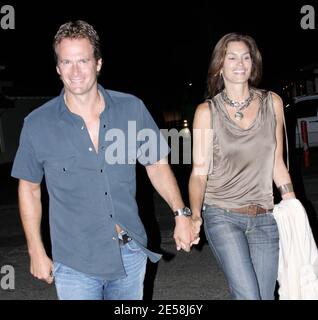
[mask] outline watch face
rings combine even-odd
[[[187,207],[186,206],[183,210],[183,215],[187,216],[191,216],[191,210]]]
[[[191,216],[192,214],[191,210],[187,207],[183,207],[185,208],[180,209],[175,212],[174,213],[175,216],[182,216],[180,215],[187,216]]]

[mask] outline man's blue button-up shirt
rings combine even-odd
[[[100,117],[99,142],[98,153],[93,145],[83,119],[69,110],[64,101],[64,91],[58,96],[32,112],[25,119],[20,139],[20,144],[14,162],[12,172],[13,177],[37,183],[41,183],[44,173],[50,200],[49,207],[53,261],[57,261],[82,272],[110,280],[119,278],[125,275],[115,225],[120,225],[143,249],[152,261],[157,261],[161,256],[146,249],[147,237],[142,223],[139,217],[135,198],[136,188],[135,164],[137,160],[145,165],[151,164],[167,156],[169,149],[157,126],[141,100],[132,95],[106,90],[99,85],[99,90],[103,95],[106,106]]]

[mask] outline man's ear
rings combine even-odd
[[[61,74],[60,70],[58,66],[56,66],[56,70],[59,75],[61,75]]]
[[[97,72],[101,72],[100,71],[102,67],[102,64],[103,62],[101,57],[97,62]]]

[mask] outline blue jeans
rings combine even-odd
[[[271,213],[260,214],[254,217],[244,214],[231,212],[224,209],[211,206],[207,206],[203,212],[204,226],[205,233],[210,247],[222,269],[228,282],[232,298],[238,300],[273,300],[278,270],[279,244],[279,239],[278,230],[275,219]]]
[[[147,256],[133,240],[121,246],[121,253],[126,275],[126,277],[114,280],[104,280],[75,270],[65,265],[58,262],[54,262],[54,270],[53,274],[58,297],[61,300],[142,300],[143,296],[143,286],[146,268]]]

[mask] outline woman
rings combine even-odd
[[[262,58],[255,42],[250,36],[230,33],[220,39],[213,52],[208,73],[208,89],[209,99],[198,106],[194,117],[193,166],[189,184],[190,200],[194,220],[200,221],[201,209],[204,208],[203,212],[204,228],[209,245],[225,274],[233,299],[274,299],[274,294],[278,268],[279,238],[277,226],[272,214],[273,206],[273,180],[280,191],[283,199],[295,198],[289,174],[283,159],[283,104],[281,98],[275,93],[255,88],[261,79]]]

